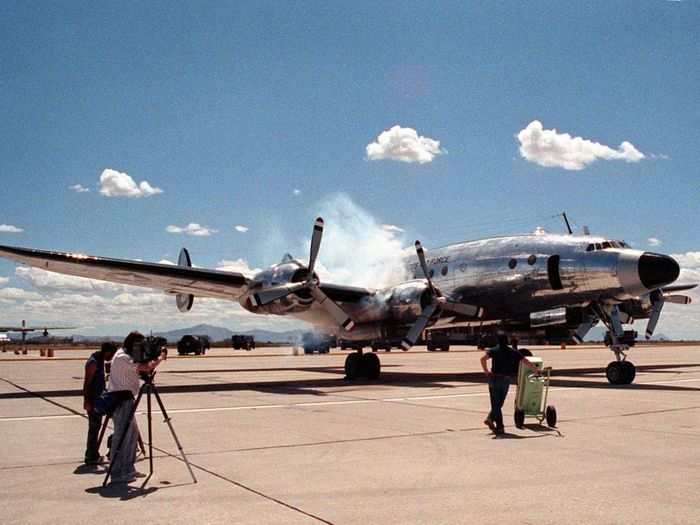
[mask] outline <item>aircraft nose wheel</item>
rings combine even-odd
[[[606,368],[606,376],[609,382],[614,385],[623,385],[632,383],[636,374],[636,369],[633,363],[625,360],[626,361],[616,361],[610,362]]]

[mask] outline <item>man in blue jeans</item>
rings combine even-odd
[[[89,425],[88,429],[87,442],[84,460],[86,464],[93,465],[101,463],[103,459],[98,450],[98,437],[102,422],[102,415],[95,412],[95,404],[102,394],[106,386],[105,371],[105,363],[111,360],[116,351],[116,346],[112,343],[104,342],[100,350],[92,354],[85,364],[84,381],[83,387],[84,407],[87,414]]]
[[[491,410],[484,422],[496,435],[504,435],[504,426],[502,412],[502,407],[507,396],[511,379],[516,377],[520,360],[526,366],[539,375],[539,370],[519,352],[514,350],[508,346],[508,340],[506,334],[498,334],[498,343],[495,347],[488,349],[481,359],[482,369],[488,378],[491,406]],[[491,372],[488,370],[487,363],[490,358],[492,362]]]

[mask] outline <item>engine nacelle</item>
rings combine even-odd
[[[394,287],[379,291],[352,309],[351,315],[356,325],[383,322],[399,325],[406,324],[412,324],[420,314],[422,310],[429,302],[429,289],[427,283],[421,280],[415,280]]]
[[[428,285],[425,281],[412,281],[392,288],[389,303],[391,318],[399,323],[412,324],[420,315],[422,311],[430,302],[430,293]]]
[[[239,301],[242,306],[249,311],[257,313],[267,313],[280,315],[305,311],[311,307],[313,299],[309,291],[305,289],[300,290],[274,302],[263,306],[253,306],[250,300],[250,294],[272,287],[292,283],[302,282],[307,279],[308,271],[301,263],[295,260],[289,260],[266,269],[256,274],[253,278],[254,284],[250,289],[248,295],[241,297]]]

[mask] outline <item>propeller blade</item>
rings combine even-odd
[[[345,331],[351,331],[354,327],[354,323],[350,316],[336,303],[328,298],[328,296],[317,286],[310,287],[310,290],[312,295],[318,304],[324,308]]]
[[[438,307],[436,303],[431,303],[423,309],[420,315],[411,327],[401,343],[402,349],[407,350],[411,348],[416,342],[425,328],[426,328],[432,316]]]
[[[684,304],[682,305],[690,304],[692,301],[691,297],[683,295],[664,295],[664,301],[666,302],[678,304]]]
[[[314,225],[311,242],[309,262],[308,266],[309,274],[309,279],[311,279],[313,274],[316,261],[320,247],[323,231],[324,226],[324,222],[322,218],[318,217]]]
[[[475,317],[479,318],[483,317],[484,309],[474,305],[448,300],[447,300],[440,304],[442,309],[448,312],[470,317]]]
[[[253,306],[263,306],[285,297],[293,293],[302,289],[307,286],[307,282],[300,282],[298,283],[291,283],[274,287],[267,288],[250,295],[250,299]]]
[[[649,318],[646,329],[646,334],[645,336],[648,341],[652,336],[658,322],[665,300],[662,292],[656,290],[650,294],[651,304],[651,309]]]
[[[432,292],[435,296],[436,292],[431,279],[425,257],[424,251],[421,244],[419,240],[415,240],[415,246],[417,254],[422,270],[430,288]]]
[[[572,337],[576,345],[577,344],[582,344],[583,340],[592,327],[598,323],[599,319],[593,315],[588,315],[584,320],[578,327]]]

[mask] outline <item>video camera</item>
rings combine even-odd
[[[167,341],[164,337],[148,336],[141,340],[134,342],[131,357],[135,363],[146,363],[158,358],[163,351],[167,352]]]

